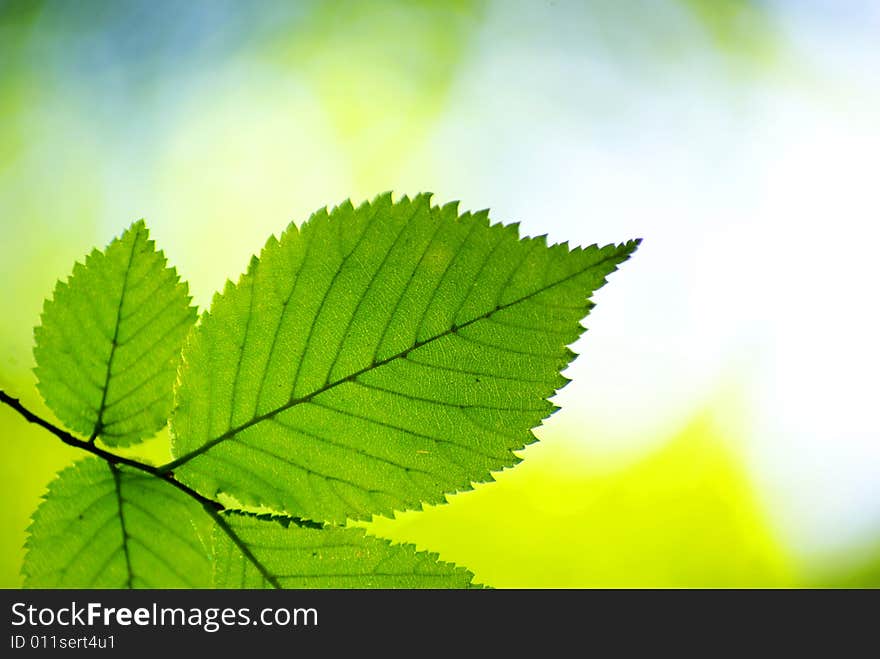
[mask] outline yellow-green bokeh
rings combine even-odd
[[[593,240],[595,214],[610,218],[601,228],[609,240],[645,238],[645,262],[657,270],[635,275],[664,281],[666,226],[652,217],[625,219],[614,206],[584,208],[559,195],[602,176],[602,170],[529,169],[535,154],[602,149],[608,161],[659,148],[639,133],[660,120],[641,117],[639,89],[649,88],[661,112],[667,88],[684,87],[687,107],[733,108],[705,130],[724,134],[749,86],[761,79],[760,95],[812,80],[812,68],[794,56],[779,16],[762,2],[690,0],[654,2],[485,2],[480,0],[355,2],[349,1],[291,3],[0,2],[0,387],[51,420],[35,389],[31,348],[42,302],[91,248],[104,245],[134,220],[145,216],[153,237],[188,283],[202,310],[227,278],[236,278],[267,237],[322,206],[393,190],[399,194],[433,190],[441,203],[460,197],[466,207],[541,210],[521,217],[494,213],[496,221],[523,220],[532,233]],[[599,370],[591,381],[590,331],[576,347],[586,364],[566,393],[565,407],[538,432],[542,442],[523,451],[524,462],[474,491],[451,496],[450,504],[371,523],[371,532],[415,543],[471,568],[482,583],[498,587],[570,587],[878,585],[876,534],[816,560],[782,530],[746,448],[772,438],[751,437],[747,401],[753,394],[746,379],[728,384],[741,353],[730,354],[675,420],[647,426],[633,448],[614,447],[608,425],[576,423],[592,389],[605,386]],[[79,454],[3,408],[1,414],[0,586],[17,588],[28,519],[50,478]],[[661,306],[655,296],[636,296],[625,271],[613,276],[588,324],[601,340],[602,316]],[[668,325],[701,317],[701,307],[669,286]],[[166,432],[134,452],[157,462],[168,456]],[[688,129],[669,139],[670,161],[691,146]],[[686,388],[678,373],[667,372],[662,393]],[[532,90],[544,79],[558,80],[559,97]],[[650,342],[652,326],[633,333],[656,354],[666,349]],[[736,196],[735,190],[702,190],[701,204],[714,194]],[[623,207],[642,192],[633,189],[617,199]],[[733,391],[707,405],[711,390]],[[631,335],[618,342],[622,364]],[[686,240],[695,224],[674,238]]]
[[[524,463],[498,476],[498,483],[452,497],[451,505],[402,514],[395,520],[377,520],[370,527],[372,532],[392,539],[414,541],[421,547],[440,551],[443,557],[468,564],[481,582],[500,587],[564,588],[569,587],[776,587],[797,585],[797,569],[772,529],[737,459],[708,419],[700,417],[653,453],[627,462],[607,464],[607,459],[573,451],[570,443],[550,432],[547,440],[523,451]]]

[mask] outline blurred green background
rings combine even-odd
[[[32,338],[43,300],[93,246],[102,246],[141,216],[204,309],[227,278],[235,278],[268,237],[320,207],[392,190],[399,195],[433,190],[437,203],[459,198],[464,209],[491,208],[495,221],[521,222],[523,233],[584,244],[644,238],[640,252],[600,293],[555,415],[536,432],[542,441],[524,451],[524,463],[438,507],[371,522],[372,532],[418,544],[472,569],[481,582],[498,587],[669,586],[880,586],[880,425],[876,416],[879,319],[876,301],[880,130],[880,10],[877,3],[785,0],[482,1],[146,2],[0,0],[0,386],[51,419],[34,388]],[[1,408],[0,586],[17,588],[27,522],[49,480],[78,454]],[[168,455],[164,433],[138,451],[152,460]]]

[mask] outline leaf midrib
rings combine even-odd
[[[222,442],[232,438],[247,429],[262,422],[270,419],[287,410],[310,401],[321,394],[342,384],[353,382],[360,376],[387,364],[397,359],[404,358],[410,353],[432,342],[454,334],[471,325],[488,318],[501,311],[521,303],[537,295],[564,283],[604,264],[624,257],[632,251],[631,243],[626,243],[612,254],[597,261],[584,268],[508,303],[497,305],[491,310],[464,323],[452,325],[449,329],[421,341],[417,341],[405,350],[373,363],[349,375],[324,385],[306,395],[292,399],[277,408],[256,416],[246,422],[228,430],[219,436],[159,468],[159,473],[167,473],[187,463]]]
[[[98,411],[97,420],[89,441],[94,442],[104,429],[103,416],[107,406],[107,398],[112,372],[112,365],[118,344],[119,330],[122,320],[122,309],[124,305],[129,276],[131,271],[135,252],[141,233],[139,227],[133,238],[132,245],[123,278],[123,283],[116,315],[114,331],[111,341],[111,347],[107,365],[104,384],[102,390],[102,396]]]
[[[121,490],[120,474],[117,466],[111,463],[107,463],[112,474],[117,501],[119,521],[122,535],[122,543],[121,545],[125,560],[127,573],[126,588],[131,589],[134,578],[128,544],[130,537],[126,528],[123,509],[123,500]]]
[[[207,512],[214,520],[217,525],[230,539],[242,553],[242,554],[258,571],[264,580],[274,588],[281,591],[282,587],[280,583],[268,570],[263,564],[253,553],[250,548],[235,532],[226,521],[222,513],[216,510],[206,508]]]

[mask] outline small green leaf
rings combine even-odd
[[[164,253],[156,251],[143,221],[137,221],[102,252],[94,249],[82,265],[77,263],[68,281],[58,281],[52,298],[45,303],[40,326],[35,329],[35,355],[38,387],[47,405],[71,429],[114,446],[128,445],[150,436],[164,426],[171,411],[174,382],[182,344],[196,317],[196,309],[190,306],[186,283],[180,282],[175,269],[166,267]]]
[[[559,374],[575,354],[566,347],[584,331],[579,322],[591,309],[589,298],[636,248],[638,243],[569,249],[565,244],[548,246],[543,237],[519,239],[516,226],[490,225],[487,212],[458,214],[456,205],[431,206],[429,194],[393,203],[388,193],[355,209],[348,201],[330,212],[318,211],[299,229],[292,224],[278,241],[273,236],[236,285],[229,283],[187,341],[172,423],[174,476],[210,498],[224,491],[246,504],[261,505],[299,517],[333,523],[445,501],[445,495],[493,478],[491,473],[520,461],[513,452],[536,440],[531,431],[556,408],[547,400],[568,381]]]
[[[228,511],[218,516],[219,524],[214,533],[214,587],[226,588],[471,588],[472,574],[465,569],[438,560],[437,555],[418,551],[411,545],[398,545],[366,535],[362,529],[329,527],[323,529],[299,526],[288,518],[261,516]]]
[[[51,484],[28,529],[27,552],[22,570],[26,587],[69,588],[193,588],[210,586],[211,573],[210,552],[201,538],[210,536],[211,519],[197,502],[161,479],[123,466],[117,466],[89,457],[62,471]]]

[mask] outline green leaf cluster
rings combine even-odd
[[[460,214],[456,205],[434,206],[428,194],[393,201],[389,193],[356,207],[349,202],[316,212],[301,227],[291,224],[279,238],[272,236],[236,284],[230,282],[198,319],[184,284],[152,242],[143,221],[134,224],[103,251],[93,251],[53,292],[35,332],[38,387],[47,405],[66,427],[85,438],[65,440],[97,454],[60,472],[31,522],[23,572],[29,587],[470,587],[473,574],[408,545],[394,545],[345,524],[442,501],[450,493],[466,490],[519,461],[516,452],[536,440],[532,430],[556,409],[549,400],[567,381],[560,373],[575,356],[568,346],[578,338],[594,292],[636,248],[638,242],[570,249],[566,244],[548,245],[544,237],[520,239],[517,227],[490,223],[487,211]],[[170,421],[172,461],[160,467],[118,457],[111,449],[148,439]]]

